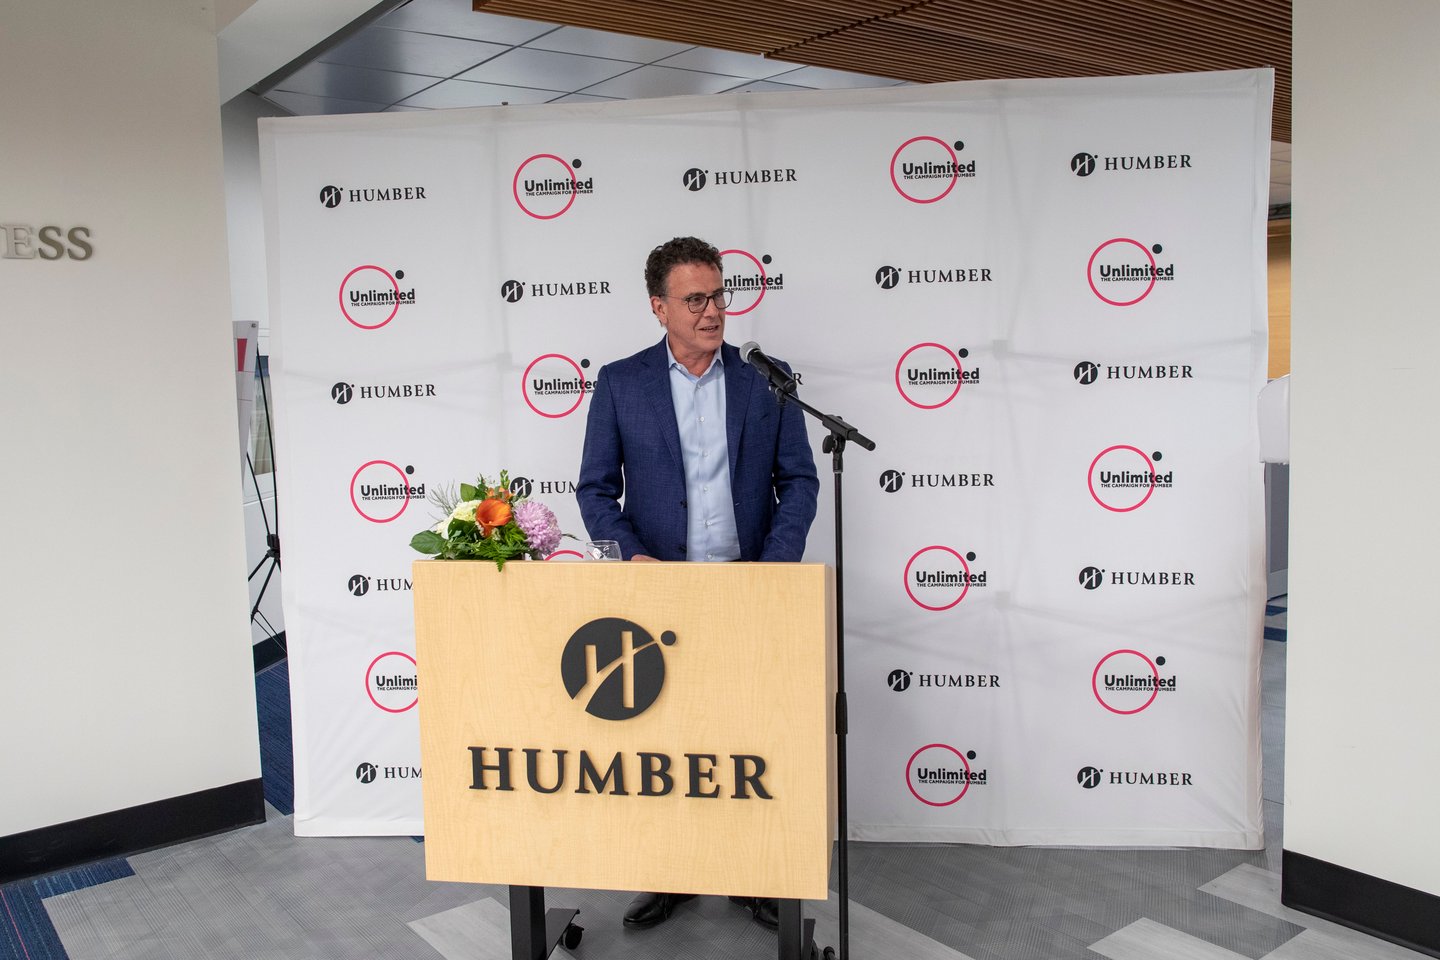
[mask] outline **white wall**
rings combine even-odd
[[[3,595],[6,736],[0,739],[0,836],[256,778],[259,768],[247,610],[230,334],[214,6],[202,0],[0,0],[0,133],[4,146],[0,223],[91,227],[94,254],[87,260],[0,259],[5,321],[0,324],[0,396],[3,400]]]
[[[1436,410],[1440,408],[1437,231],[1440,199],[1434,168],[1440,147],[1440,5],[1431,0],[1297,0],[1294,9],[1294,157],[1291,534],[1284,848],[1440,896],[1440,747],[1440,611],[1434,591],[1435,545],[1440,538],[1440,446],[1435,439]]]

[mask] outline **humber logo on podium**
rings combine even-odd
[[[566,691],[572,699],[579,701],[591,715],[608,720],[626,720],[641,714],[657,700],[663,687],[665,676],[664,656],[661,647],[673,645],[677,638],[672,631],[663,631],[658,642],[642,627],[627,619],[608,617],[590,621],[576,630],[567,643],[561,658],[561,672]]]
[[[667,796],[681,787],[685,798],[703,799],[770,800],[773,796],[764,782],[767,760],[756,754],[729,753],[730,765],[722,764],[720,752],[683,752],[683,760],[666,753],[649,751],[615,752],[607,758],[592,756],[588,749],[475,745],[469,746],[472,776],[471,790],[515,791],[514,755],[518,752],[524,757],[524,783],[532,793],[557,794],[573,782],[575,794],[652,797]],[[594,717],[614,721],[632,720],[650,708],[660,696],[666,678],[663,647],[675,644],[676,633],[664,630],[658,640],[632,620],[605,616],[584,624],[572,634],[561,653],[561,679],[568,695]],[[729,793],[721,786],[728,779]]]

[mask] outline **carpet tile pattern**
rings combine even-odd
[[[504,960],[509,956],[507,891],[495,886],[431,882],[424,879],[424,844],[409,838],[294,838],[286,663],[280,662],[257,675],[268,822],[217,836],[0,887],[0,960],[385,960],[389,958]],[[1285,643],[1265,643],[1262,682],[1266,848],[1255,851],[1196,849],[1103,849],[854,843],[851,848],[851,956],[942,960],[1417,960],[1421,955],[1279,905]],[[547,905],[579,908],[584,937],[572,955],[591,960],[651,960],[697,956],[725,959],[774,956],[776,939],[725,898],[703,897],[683,904],[668,923],[652,930],[628,930],[620,922],[629,892],[549,889]],[[833,893],[828,903],[807,902],[821,944],[836,943],[838,902]],[[1285,629],[1282,597],[1267,610],[1267,626]]]

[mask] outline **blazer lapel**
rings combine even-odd
[[[738,350],[726,342],[721,348],[725,379],[726,399],[726,429],[730,474],[733,489],[736,465],[749,405],[755,384],[754,371],[740,360]]]
[[[684,466],[674,409],[665,344],[663,340],[644,354],[644,361],[647,366],[646,377],[646,392],[653,414],[673,460],[683,475]]]

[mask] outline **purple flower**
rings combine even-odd
[[[527,500],[516,504],[514,508],[514,520],[526,537],[532,551],[542,556],[552,553],[558,546],[562,535],[553,512],[541,503]]]

